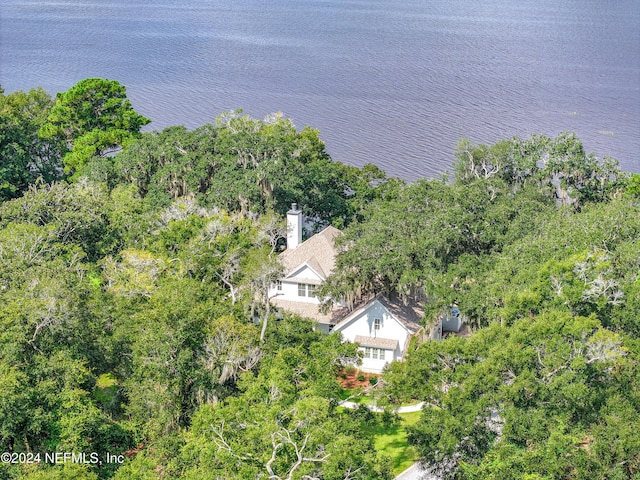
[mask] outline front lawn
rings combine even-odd
[[[407,413],[399,414],[401,421],[389,427],[385,427],[380,421],[373,425],[364,425],[363,427],[366,431],[374,436],[375,447],[378,452],[391,458],[393,471],[394,475],[397,475],[411,466],[418,459],[415,449],[408,444],[405,427],[416,423],[420,416],[420,412]]]

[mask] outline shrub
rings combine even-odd
[[[365,424],[370,425],[376,425],[376,417],[374,413],[370,411],[370,410],[365,404],[359,404],[358,407],[350,412],[353,417],[357,420]]]
[[[357,370],[355,366],[351,365],[349,365],[345,367],[344,371],[346,375],[351,375],[355,374]]]
[[[387,408],[386,407],[382,413],[381,420],[382,423],[385,428],[389,428],[400,423],[400,416],[395,412]]]

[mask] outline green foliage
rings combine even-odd
[[[269,474],[274,478],[302,478],[312,474],[323,478],[342,479],[349,470],[363,479],[377,479],[390,478],[388,468],[376,458],[370,439],[357,434],[356,425],[336,411],[332,400],[341,390],[336,380],[337,371],[355,352],[353,346],[342,344],[335,335],[317,336],[305,346],[279,348],[264,358],[257,376],[248,373],[241,377],[239,387],[242,392],[240,396],[227,398],[223,404],[202,406],[196,414],[182,454],[186,470],[182,478],[201,478],[205,475],[240,479]],[[284,320],[271,329],[291,331],[282,325],[288,322]],[[283,338],[284,332],[280,332],[277,338]],[[276,338],[269,334],[268,339]]]
[[[56,466],[40,468],[29,474],[25,478],[29,480],[98,480],[99,476],[92,472],[88,466],[76,463],[66,462],[61,466]]]
[[[0,92],[0,202],[9,199],[17,197],[39,179],[47,183],[60,179],[62,171],[61,157],[62,153],[62,145],[58,141],[38,138],[38,131],[44,123],[53,104],[49,95],[39,87],[26,92],[20,91],[5,95]]]
[[[633,174],[628,178],[625,193],[631,196],[636,199],[640,198],[640,174]]]
[[[46,122],[40,129],[40,135],[47,139],[58,139],[65,142],[68,150],[63,159],[66,173],[76,173],[81,171],[94,156],[103,156],[130,143],[138,136],[140,129],[151,121],[134,111],[130,102],[126,97],[126,88],[116,81],[99,78],[89,78],[81,81],[65,92],[57,93],[54,105],[51,109]]]
[[[171,127],[159,132],[146,133],[110,162],[95,162],[85,171],[90,177],[113,185],[120,183],[136,185],[139,194],[152,208],[166,207],[174,200],[185,196],[196,198],[201,205],[220,208],[226,211],[246,213],[250,211],[258,213],[273,211],[283,215],[296,201],[310,217],[316,218],[319,227],[332,222],[340,227],[356,219],[365,204],[380,195],[386,185],[385,173],[371,165],[359,169],[331,161],[325,150],[318,131],[307,127],[298,132],[292,122],[278,114],[259,120],[234,112],[221,114],[215,122],[190,131],[183,127]]]
[[[109,199],[107,191],[101,185],[85,182],[81,182],[71,186],[61,183],[30,188],[22,197],[0,205],[0,227],[5,227],[11,222],[16,222],[47,226],[63,245],[78,245],[93,261],[104,254],[104,249],[110,246],[112,232],[109,231],[107,214]]]
[[[146,434],[147,438],[155,438],[174,431],[187,423],[194,409],[204,403],[211,402],[225,393],[224,384],[234,378],[240,368],[251,367],[259,356],[256,329],[239,323],[231,317],[219,318],[220,308],[206,299],[210,290],[201,286],[200,282],[182,280],[175,283],[168,283],[159,288],[151,297],[145,309],[131,319],[134,325],[117,325],[118,329],[125,328],[132,337],[131,350],[132,356],[131,373],[124,382],[129,399],[127,412]],[[180,302],[176,302],[175,293],[179,284],[180,290]]]
[[[621,478],[634,472],[634,442],[621,423],[612,423],[611,408],[615,409],[629,421],[637,423],[640,418],[640,405],[636,394],[629,396],[637,387],[637,378],[630,380],[638,359],[635,344],[603,328],[595,318],[573,317],[568,313],[551,312],[532,319],[522,319],[509,326],[494,325],[478,331],[469,339],[454,338],[438,343],[423,344],[402,364],[389,371],[386,380],[388,394],[399,397],[413,396],[424,399],[428,404],[419,423],[409,429],[409,438],[424,459],[440,474],[450,478],[519,478],[525,474],[563,478],[599,478],[610,475]],[[610,456],[605,456],[596,448],[609,434],[621,440],[622,445]],[[621,397],[630,399],[620,404]],[[619,463],[622,458],[632,463]]]
[[[507,322],[529,315],[535,315],[547,308],[565,308],[577,315],[598,314],[603,324],[611,328],[622,329],[634,335],[638,335],[636,284],[638,265],[638,238],[640,234],[640,223],[637,206],[627,202],[618,200],[608,203],[588,205],[578,214],[561,210],[546,219],[545,228],[534,231],[508,247],[496,258],[494,269],[487,273],[486,292],[493,300],[487,309],[487,315]],[[510,278],[509,283],[505,285],[504,278]]]
[[[579,206],[587,202],[599,202],[607,200],[614,194],[625,187],[625,179],[618,167],[618,162],[608,157],[600,161],[592,154],[587,154],[581,142],[574,134],[565,132],[553,139],[544,136],[536,135],[524,140],[517,137],[499,142],[494,145],[473,145],[466,139],[459,142],[456,154],[455,175],[457,182],[464,184],[480,179],[491,182],[498,179],[516,188],[520,188],[528,184],[537,185],[564,204],[575,204]]]
[[[487,146],[460,142],[454,182],[421,179],[411,184],[389,178],[373,165],[357,168],[331,161],[316,129],[298,129],[280,114],[257,120],[237,112],[223,114],[213,123],[190,131],[181,126],[140,135],[148,120],[134,112],[121,84],[104,79],[87,79],[52,100],[42,89],[0,96],[0,448],[11,452],[80,451],[129,455],[124,465],[0,465],[1,478],[134,478],[231,479],[262,478],[385,479],[418,456],[448,478],[634,478],[639,472],[640,387],[636,370],[640,354],[640,217],[636,176],[621,175],[615,162],[587,154],[576,136],[515,138]],[[284,235],[283,213],[296,201],[320,228],[329,223],[344,229],[337,269],[322,292],[355,304],[361,297],[385,291],[424,302],[429,323],[455,300],[475,331],[471,337],[422,344],[414,341],[406,362],[389,364],[376,395],[384,406],[418,398],[428,406],[409,426],[389,411],[377,416],[363,406],[351,413],[336,406],[344,392],[336,378],[359,361],[359,351],[336,335],[322,335],[309,321],[284,313],[276,319],[266,293],[270,283],[282,274],[276,258]],[[74,184],[60,183],[62,154]]]
[[[488,184],[480,180],[462,186],[446,184],[440,181],[419,180],[413,184],[401,187],[384,199],[370,204],[364,211],[362,222],[352,224],[338,241],[341,251],[338,257],[336,271],[323,287],[322,293],[329,294],[331,298],[345,298],[354,304],[361,297],[380,292],[397,292],[407,298],[423,299],[430,296],[438,310],[456,299],[457,292],[451,290],[450,285],[461,285],[460,276],[476,277],[468,268],[470,262],[485,263],[488,256],[500,251],[505,245],[526,234],[536,221],[530,218],[533,213],[552,211],[553,205],[538,192],[528,187],[515,194],[503,183]]]

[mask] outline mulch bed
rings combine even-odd
[[[352,373],[348,373],[342,369],[338,376],[338,380],[343,388],[351,390],[358,388],[365,388],[371,386],[370,379],[372,377],[379,377],[379,375],[361,372],[356,371]],[[361,381],[357,379],[360,375],[364,376],[364,380]]]

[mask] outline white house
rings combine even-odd
[[[315,320],[320,330],[326,333],[337,331],[341,333],[344,339],[358,343],[364,355],[361,370],[370,372],[379,373],[388,362],[402,359],[406,351],[410,337],[419,329],[423,311],[418,304],[405,305],[397,298],[378,296],[362,303],[359,307],[352,311],[343,306],[339,305],[330,312],[323,315],[318,309],[320,302],[315,293],[316,289],[329,275],[335,267],[336,250],[334,244],[335,239],[341,234],[340,230],[330,226],[302,242],[303,219],[302,212],[294,203],[287,215],[287,249],[281,253],[279,258],[284,268],[284,274],[281,279],[273,284],[268,292],[274,307]]]
[[[324,281],[335,267],[336,250],[334,244],[335,238],[342,233],[332,225],[302,242],[303,219],[302,212],[295,203],[287,214],[287,249],[280,254],[279,258],[284,268],[284,276],[272,285],[269,291],[269,296],[275,307],[315,320],[322,331],[328,333],[331,325],[336,323],[336,310],[324,315],[318,309],[320,302],[315,293],[316,288]]]
[[[422,308],[417,304],[406,304],[397,297],[390,297],[379,295],[350,313],[333,327],[332,331],[342,333],[343,339],[358,343],[363,353],[361,370],[379,374],[386,364],[392,361],[401,360],[408,349],[410,338],[420,329],[420,322],[424,314]]]

